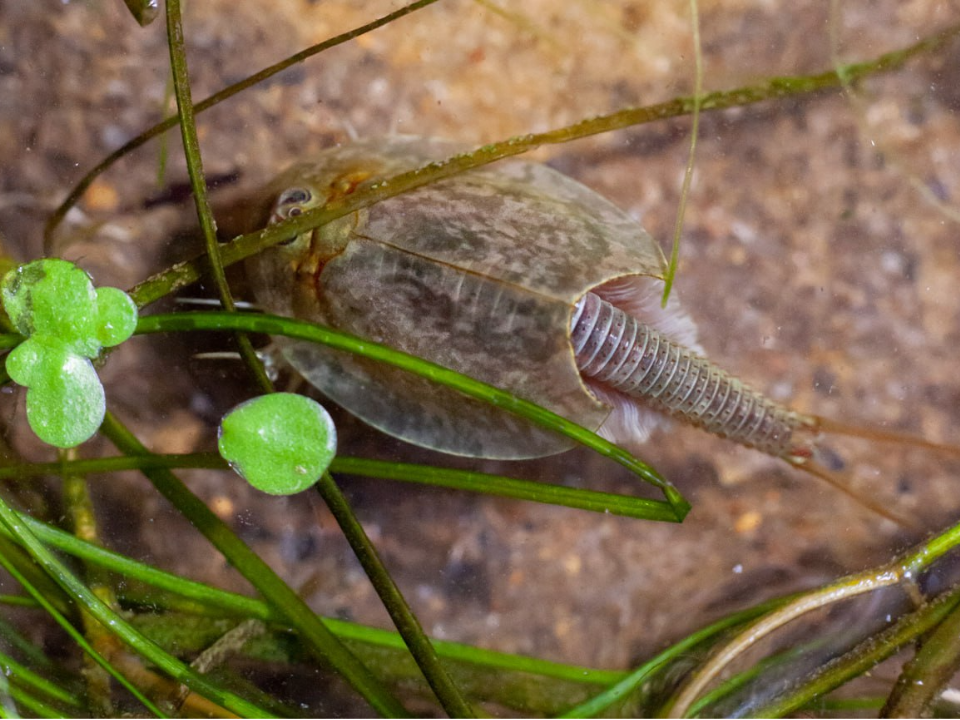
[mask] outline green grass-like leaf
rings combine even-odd
[[[209,613],[222,616],[262,620],[282,627],[286,625],[286,616],[264,601],[220,590],[161,571],[84,541],[21,514],[20,519],[41,541],[87,562],[120,574],[130,581],[139,581],[159,590],[175,593],[196,603],[196,611],[206,607]],[[433,641],[438,655],[448,661],[456,661],[501,672],[525,673],[564,682],[595,686],[615,682],[622,677],[622,673],[596,670],[485,650],[451,642]],[[368,647],[401,651],[405,650],[404,642],[397,633],[327,618],[322,621],[341,639]]]
[[[659,504],[670,511],[674,521],[681,521],[691,507],[674,486],[648,465],[592,432],[532,403],[520,399],[508,393],[450,370],[399,351],[304,321],[267,315],[259,315],[199,312],[148,316],[141,319],[138,329],[140,334],[176,331],[242,330],[317,342],[333,348],[353,352],[378,361],[393,365],[514,413],[544,427],[561,433],[614,460],[663,492],[667,499]],[[661,515],[649,519],[663,519]]]

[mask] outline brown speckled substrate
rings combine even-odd
[[[960,334],[960,45],[855,88],[704,116],[676,289],[701,328],[701,343],[715,360],[753,385],[803,411],[955,442],[960,435],[960,377],[955,366]],[[363,480],[344,481],[365,525],[429,632],[434,636],[571,662],[621,669],[724,612],[875,564],[920,538],[866,512],[844,496],[772,459],[679,426],[638,451],[686,492],[695,509],[681,527]],[[538,1],[495,13],[485,3],[444,2],[303,64],[199,118],[207,174],[239,174],[238,188],[255,189],[291,161],[334,142],[395,132],[450,138],[474,144],[554,127],[625,106],[667,99],[692,88],[692,57],[685,3]],[[7,250],[22,258],[38,257],[43,216],[89,166],[162,115],[166,55],[162,22],[140,31],[117,3],[44,2],[0,4],[0,233]],[[837,31],[841,60],[870,58],[960,20],[956,2],[846,2],[834,26],[824,4],[714,0],[700,3],[707,90],[731,88],[774,75],[821,71],[832,66],[829,32]],[[295,587],[309,583],[309,602],[319,611],[386,626],[387,618],[328,514],[312,493],[288,499],[266,498],[226,473],[184,473],[186,480]],[[110,405],[158,453],[213,448],[218,414],[243,397],[246,379],[232,365],[201,367],[179,343],[137,340],[112,356],[104,371]],[[394,9],[393,2],[190,2],[184,21],[197,99],[294,51]],[[144,201],[156,195],[156,142],[120,163],[81,204],[66,228],[79,238],[64,251],[105,283],[128,286],[186,253],[172,233],[190,214],[166,205],[144,210]],[[535,153],[635,214],[666,247],[673,227],[688,144],[688,120],[623,131]],[[135,476],[97,480],[106,542],[160,566],[237,590],[246,585]],[[855,464],[862,486],[936,530],[958,517],[957,462],[858,443],[837,445]],[[618,467],[580,451],[523,467],[456,460],[455,465],[625,492],[637,487]],[[447,459],[407,450],[338,414],[346,450],[445,463]],[[14,442],[31,458],[49,457],[24,432],[22,410],[5,397],[2,411]],[[186,179],[177,138],[170,134],[170,180]]]

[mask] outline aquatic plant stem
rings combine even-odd
[[[168,315],[141,316],[137,332],[146,333],[198,330],[233,330],[241,328],[247,331],[288,337],[323,344],[333,348],[363,355],[373,360],[390,364],[516,414],[541,426],[565,435],[620,464],[645,481],[656,487],[664,494],[666,501],[651,501],[667,511],[651,518],[681,522],[690,509],[690,504],[674,486],[651,467],[621,448],[599,437],[593,432],[539,406],[499,389],[438,365],[388,347],[308,322],[278,316],[229,313],[196,312]]]
[[[486,473],[409,463],[395,462],[340,455],[334,459],[330,468],[332,473],[413,483],[539,503],[637,519],[675,521],[676,517],[672,509],[663,503],[645,498],[551,484],[541,481],[529,481]],[[0,466],[0,479],[22,479],[65,472],[88,473],[105,473],[152,468],[228,470],[228,465],[218,453],[191,453],[187,454],[153,454],[136,457],[125,456],[78,460],[64,463],[28,463]]]
[[[937,626],[960,606],[960,589],[954,587],[949,593],[921,607],[915,612],[903,617],[887,630],[867,639],[846,655],[831,662],[812,678],[807,680],[788,693],[766,704],[751,709],[751,717],[784,717],[789,716],[852,679],[861,676],[908,644],[914,642]],[[919,717],[912,714],[903,717]]]
[[[66,473],[63,477],[63,494],[64,504],[69,515],[75,536],[87,542],[100,545],[99,535],[93,503],[85,475]],[[111,697],[110,676],[87,655],[87,665],[84,675],[89,700],[97,714],[109,716],[114,714]],[[85,580],[93,593],[115,612],[119,610],[116,597],[107,575],[98,566],[84,565]],[[85,633],[92,645],[109,657],[116,646],[115,638],[86,611],[80,610]],[[76,460],[79,453],[75,447],[58,453],[62,461]]]
[[[562,714],[561,718],[583,718],[596,717],[616,702],[622,699],[638,688],[655,673],[671,662],[695,650],[697,646],[708,642],[722,633],[747,622],[769,611],[786,603],[791,598],[777,598],[728,616],[704,628],[693,633],[642,664],[617,682],[595,696]]]
[[[241,236],[220,248],[224,265],[229,266],[277,243],[302,234],[354,211],[399,194],[486,164],[532,150],[542,145],[565,143],[575,139],[660,120],[691,114],[698,101],[698,97],[680,97],[660,104],[622,110],[542,133],[519,136],[465,153],[393,177],[374,186],[255,232]],[[814,75],[777,77],[756,85],[708,93],[699,98],[701,112],[715,111],[836,88],[842,84],[837,70],[833,70]],[[843,66],[844,77],[852,82],[871,75],[899,68],[913,57],[936,50],[960,34],[960,23],[903,49],[884,54],[872,60]],[[204,269],[202,259],[197,258],[174,265],[137,285],[129,292],[139,307],[143,307],[198,280]]]
[[[463,696],[442,664],[436,652],[396,584],[393,580],[336,482],[329,472],[324,472],[316,486],[317,490],[332,513],[396,627],[428,683],[449,717],[476,717],[476,713]]]
[[[805,594],[754,622],[723,647],[692,675],[665,710],[666,717],[685,717],[692,706],[705,689],[732,661],[769,634],[791,621],[814,610],[881,588],[899,584],[904,578],[903,567],[896,562],[846,578],[813,592]]]
[[[879,717],[932,717],[931,705],[937,699],[960,668],[960,643],[956,642],[960,634],[960,594],[954,593],[955,601],[949,613],[922,641],[922,645],[914,657],[905,666]]]
[[[182,578],[80,540],[61,530],[19,513],[19,518],[46,545],[134,580],[191,600],[199,607],[230,617],[256,619],[286,628],[287,618],[271,605],[260,599],[226,591]],[[447,660],[468,663],[483,667],[543,676],[549,678],[590,685],[608,685],[622,679],[622,672],[567,665],[525,656],[512,655],[442,640],[432,640],[439,655]],[[359,642],[378,648],[401,650],[407,647],[397,633],[325,617],[325,623],[342,639]],[[4,661],[0,653],[0,668]]]
[[[228,312],[236,312],[236,307],[226,277],[216,234],[216,227],[208,197],[203,168],[188,72],[179,0],[166,0],[166,23],[174,92],[177,102],[182,140],[189,178],[198,217],[206,248],[206,258],[223,307]],[[247,336],[236,332],[235,337],[242,358],[263,392],[271,392],[273,387]]]
[[[927,569],[938,559],[960,545],[960,522],[897,559],[878,567],[843,578],[827,586],[798,596],[794,600],[757,620],[723,646],[700,668],[691,676],[664,711],[671,717],[682,717],[692,710],[699,697],[709,684],[734,660],[760,640],[784,625],[812,611],[885,587],[898,585],[917,602],[923,601],[915,584],[919,573]],[[827,672],[814,683],[805,684],[802,691],[769,705],[778,708],[776,712],[765,709],[760,712],[777,718],[795,709],[814,696],[810,688],[829,689],[870,666],[869,664],[857,672],[847,667],[826,677]],[[894,652],[887,645],[871,642],[868,654],[875,658]],[[901,633],[910,640],[909,630],[898,626],[888,631],[894,635]],[[949,608],[934,621],[926,617],[916,622],[936,624]],[[853,664],[860,668],[860,655]],[[897,640],[897,647],[907,640]]]
[[[127,643],[173,677],[221,703],[223,707],[246,716],[262,716],[262,709],[231,693],[223,691],[191,671],[184,665],[147,640],[108,607],[63,565],[36,537],[26,526],[12,508],[0,498],[0,522],[46,572],[67,594],[81,602],[86,610],[105,626],[109,627]],[[34,598],[71,636],[74,641],[129,690],[152,712],[160,718],[165,715],[113,668],[61,614],[8,561],[5,554],[0,553],[0,563]]]
[[[703,63],[698,6],[697,0],[690,0],[690,8],[693,46],[695,63],[695,73],[690,144],[677,211],[670,255],[664,278],[664,287],[662,295],[661,306],[665,309],[674,283],[679,260],[680,244],[686,208],[693,176],[700,123],[703,76]]]

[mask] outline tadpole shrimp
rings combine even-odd
[[[384,201],[298,237],[253,258],[248,267],[259,302],[270,311],[302,317],[421,356],[534,401],[624,446],[636,445],[665,415],[775,457],[830,483],[876,513],[907,524],[886,507],[852,488],[847,476],[824,460],[823,436],[829,433],[904,444],[957,455],[960,449],[901,434],[856,427],[797,412],[762,395],[710,361],[697,345],[695,328],[672,295],[665,309],[659,306],[665,262],[657,244],[637,222],[597,194],[556,171],[534,162],[509,161],[463,174]],[[489,458],[537,457],[566,450],[569,443],[510,414],[398,370],[312,344],[279,340],[280,348],[293,367],[324,394],[366,422],[400,439],[448,453]],[[268,220],[275,222],[451,153],[450,145],[406,137],[335,147],[281,175],[272,187]]]
[[[870,498],[853,491],[842,474],[827,468],[820,456],[822,436],[826,433],[854,436],[877,441],[901,443],[955,455],[960,454],[960,448],[932,443],[917,437],[848,425],[795,411],[766,397],[703,356],[591,292],[577,303],[571,325],[571,338],[578,368],[593,392],[615,403],[639,403],[688,424],[783,460],[830,483],[870,509],[901,524],[910,524]]]

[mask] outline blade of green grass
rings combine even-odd
[[[0,716],[5,718],[12,717],[19,717],[15,702],[12,696],[10,683],[8,679],[5,675],[0,675]]]
[[[317,484],[316,488],[333,515],[405,643],[427,682],[449,717],[477,717],[476,713],[463,696],[443,665],[413,612],[387,570],[344,496],[329,472],[324,472]]]
[[[177,102],[184,153],[197,215],[204,240],[209,267],[221,302],[226,312],[236,312],[236,306],[226,276],[216,235],[216,227],[208,197],[190,87],[179,0],[166,0],[166,26],[174,92]],[[235,337],[241,357],[263,392],[271,392],[273,387],[262,364],[258,359],[248,336],[243,333],[236,333]]]
[[[19,574],[37,590],[43,594],[47,602],[64,615],[72,613],[74,609],[68,595],[54,582],[47,575],[34,561],[26,551],[12,540],[2,537],[0,541],[0,554],[5,558],[6,562],[16,567]]]
[[[392,177],[381,183],[286,220],[261,231],[246,234],[221,247],[224,266],[237,262],[279,242],[307,232],[342,216],[390,197],[492,162],[526,152],[543,145],[566,143],[572,140],[650,122],[690,114],[699,101],[701,112],[712,112],[787,97],[814,93],[841,86],[840,71],[832,70],[814,75],[776,77],[759,84],[692,97],[679,97],[666,102],[648,106],[629,108],[542,133],[523,135],[489,145]],[[843,77],[851,82],[879,73],[897,69],[914,57],[940,49],[960,33],[959,23],[905,48],[881,55],[871,60],[847,65],[842,68]],[[137,285],[129,292],[140,308],[198,280],[205,264],[199,259],[178,263]]]
[[[13,607],[25,607],[36,608],[37,606],[34,600],[24,595],[13,595],[5,594],[0,596],[0,604]]]
[[[120,620],[119,633],[129,629],[129,636],[142,640],[144,639],[108,608],[61,564],[46,549],[18,520],[17,513],[0,498],[0,522],[10,534],[30,549],[32,555],[67,593],[76,596],[78,601],[95,615],[111,618],[104,625]],[[157,717],[167,717],[157,707],[111,665],[108,660],[95,650],[84,637],[46,598],[8,559],[5,553],[0,553],[0,564],[37,602],[78,645],[90,657],[113,677]],[[155,646],[155,655],[170,658]]]
[[[18,662],[8,655],[0,651],[0,673],[9,678],[15,679],[18,684],[31,688],[52,698],[70,707],[79,709],[83,706],[75,697],[56,683],[52,682]]]
[[[366,476],[480,493],[639,519],[673,522],[676,518],[674,511],[662,502],[648,499],[578,488],[574,488],[471,471],[448,469],[429,466],[350,457],[337,457],[331,465],[331,473]]]
[[[30,711],[35,717],[48,718],[59,718],[76,717],[75,713],[66,712],[59,710],[21,688],[12,685],[9,689],[9,697],[19,706]],[[7,715],[4,717],[18,717],[18,715]]]
[[[697,0],[689,0],[695,68],[695,74],[690,145],[677,210],[669,261],[665,275],[661,304],[665,309],[674,282],[679,262],[679,255],[683,223],[693,175],[699,131],[703,77],[703,60],[700,36],[700,24]]]
[[[172,592],[224,613],[240,618],[253,618],[283,626],[287,624],[287,617],[273,606],[261,600],[214,588],[198,582],[179,577],[79,539],[70,534],[21,513],[20,520],[45,543],[82,560],[160,589]],[[498,669],[503,669],[587,684],[608,684],[621,680],[623,672],[600,670],[498,652],[447,641],[435,640],[434,644],[442,657]],[[324,623],[340,638],[393,649],[403,650],[405,646],[398,633],[325,617]]]
[[[20,631],[0,616],[0,641],[6,643],[34,668],[38,668],[50,675],[57,677],[58,681],[65,683],[69,682],[64,672],[38,647],[22,635]],[[37,608],[41,607],[31,598]]]
[[[632,518],[671,521],[676,517],[671,509],[660,502],[644,498],[563,486],[484,473],[425,465],[344,456],[335,458],[330,468],[333,473],[399,481],[553,505]],[[29,463],[0,466],[0,479],[19,479],[72,472],[82,474],[104,473],[153,468],[184,469],[230,469],[218,453],[154,454],[138,457],[124,456],[72,461],[64,463]]]
[[[304,321],[268,315],[192,312],[140,317],[137,333],[141,334],[181,331],[242,330],[311,341],[357,354],[398,367],[518,415],[539,425],[567,436],[622,465],[642,479],[661,490],[666,498],[666,503],[660,503],[672,511],[674,521],[682,521],[691,507],[677,489],[650,466],[592,432],[532,403],[443,367],[384,346]]]

